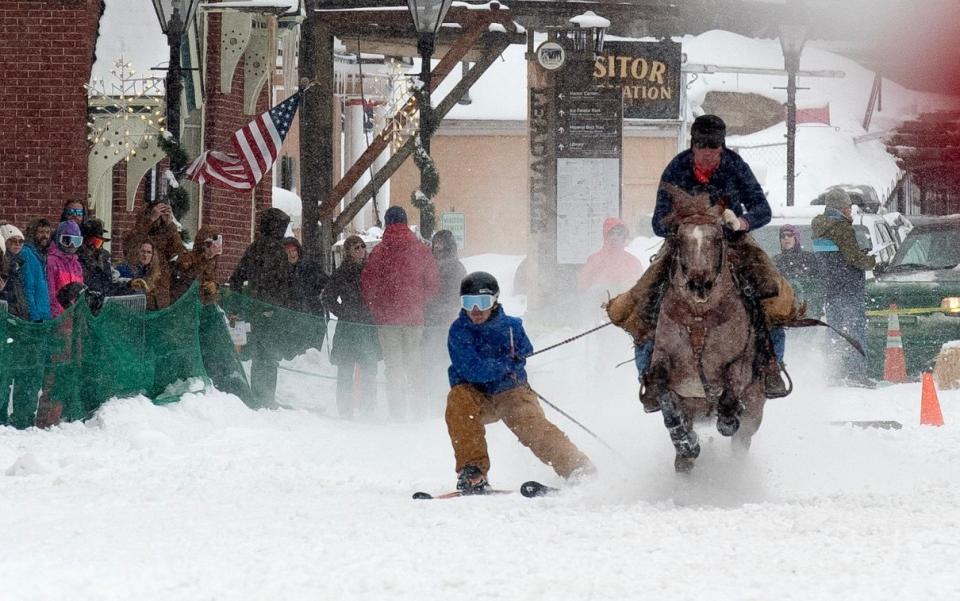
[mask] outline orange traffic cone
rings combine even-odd
[[[885,352],[884,369],[884,380],[893,383],[902,383],[907,381],[907,376],[904,350],[903,350],[900,326],[895,304],[891,304],[888,320],[888,327]]]
[[[944,423],[942,414],[931,372],[924,372],[922,379],[922,391],[920,421],[921,425],[942,426]]]

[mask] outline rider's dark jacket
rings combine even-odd
[[[693,151],[688,149],[678,154],[666,167],[660,181],[671,184],[691,194],[709,192],[713,203],[724,200],[727,208],[746,220],[752,231],[770,222],[771,211],[763,191],[749,167],[739,155],[724,147],[721,162],[706,184],[701,184],[695,179],[693,165]],[[672,211],[672,197],[662,186],[658,192],[652,224],[655,235],[664,237],[671,232],[663,220]]]

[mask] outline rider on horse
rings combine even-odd
[[[659,401],[651,391],[648,370],[661,300],[669,279],[671,259],[674,253],[673,227],[667,219],[673,208],[672,188],[677,188],[692,195],[709,194],[711,204],[724,206],[723,216],[730,259],[736,267],[739,289],[754,317],[762,338],[757,346],[765,376],[764,391],[768,399],[786,395],[786,386],[780,374],[781,365],[774,353],[769,338],[770,325],[766,313],[771,305],[793,304],[792,291],[769,258],[747,233],[768,223],[771,217],[771,210],[762,189],[748,166],[739,155],[725,147],[726,126],[716,115],[702,115],[691,126],[691,148],[680,153],[670,162],[663,172],[652,222],[654,232],[666,239],[663,247],[631,290],[612,299],[607,306],[607,312],[612,322],[632,334],[636,348],[636,363],[643,386],[641,397],[645,410],[651,412],[659,410]]]

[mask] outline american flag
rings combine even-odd
[[[236,155],[217,151],[205,151],[191,164],[187,171],[187,178],[202,184],[209,183],[216,186],[241,190],[249,190],[256,186],[277,159],[281,145],[289,130],[303,93],[301,90],[268,111],[262,114],[234,134],[232,140]]]

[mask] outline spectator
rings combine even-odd
[[[436,263],[429,251],[408,227],[406,213],[402,207],[392,206],[385,213],[385,229],[382,240],[373,250],[362,273],[361,281],[364,300],[370,308],[379,329],[378,333],[383,352],[388,385],[387,392],[391,417],[398,420],[404,419],[407,413],[408,399],[414,416],[425,416],[426,410],[422,379],[421,358],[425,306],[438,294],[439,276]]]
[[[123,251],[128,264],[134,265],[138,258],[142,242],[151,241],[156,260],[166,266],[185,251],[170,205],[158,200],[148,204],[136,222],[134,228],[123,237]]]
[[[7,309],[8,313],[25,320],[29,320],[29,310],[24,291],[22,274],[23,268],[22,248],[24,243],[24,237],[21,231],[11,224],[0,225],[0,243],[5,251],[2,255],[2,267],[0,267],[0,300],[5,300],[8,304]]]
[[[319,263],[303,259],[301,243],[294,237],[283,238],[283,244],[289,265],[288,269],[289,281],[291,292],[291,302],[288,308],[316,315],[324,315],[324,309],[321,296],[324,288],[329,279]]]
[[[176,302],[190,287],[194,281],[198,281],[200,286],[200,299],[205,304],[210,304],[216,302],[218,296],[219,284],[217,275],[219,258],[222,254],[223,248],[223,238],[219,230],[211,226],[203,226],[198,230],[192,251],[182,253],[171,266],[171,302]]]
[[[143,293],[146,297],[146,310],[151,311],[166,308],[170,303],[170,278],[168,269],[166,264],[160,262],[152,243],[148,240],[141,242],[137,260],[133,265],[132,270],[128,272],[122,272],[125,277],[129,275],[131,279],[129,284],[132,289]]]
[[[643,273],[643,266],[636,257],[625,250],[629,237],[629,232],[624,222],[618,218],[610,217],[603,222],[603,247],[589,256],[579,275],[577,287],[581,290],[603,291],[604,295],[601,302],[608,300],[605,293],[616,295],[630,288]]]
[[[106,235],[103,223],[100,219],[90,218],[81,225],[81,230],[83,237],[83,244],[77,253],[78,258],[83,269],[84,282],[88,289],[102,296],[110,296],[118,293],[118,287],[114,282],[113,269],[109,252],[103,248],[103,243],[111,240]]]
[[[261,212],[258,227],[258,236],[245,252],[229,280],[230,289],[239,292],[245,290],[247,294],[263,302],[283,307],[293,302],[288,275],[289,262],[282,243],[289,221],[287,214],[275,207]],[[261,310],[251,317],[251,330],[249,340],[252,354],[251,375],[251,387],[255,396],[264,407],[277,408],[275,398],[278,368],[284,342],[281,338],[284,332],[281,324],[274,322],[274,311]]]
[[[875,258],[869,255],[859,247],[852,223],[850,197],[845,191],[835,188],[826,192],[824,213],[813,219],[814,248],[819,265],[818,273],[825,291],[825,314],[829,324],[864,344],[866,325],[865,270],[872,269],[876,266]],[[873,383],[866,375],[866,366],[862,356],[841,339],[834,337],[831,341],[832,355],[837,360],[830,380],[856,386],[873,387]]]
[[[460,304],[459,292],[461,280],[466,276],[466,271],[459,259],[456,240],[450,230],[439,230],[433,236],[431,250],[437,264],[439,276],[439,294],[426,305],[423,353],[426,382],[430,414],[442,415],[448,385],[445,366],[432,359],[445,352],[448,326],[456,319],[459,312]]]
[[[57,229],[53,244],[50,248],[47,259],[46,269],[48,296],[49,294],[51,317],[56,318],[62,313],[64,309],[57,299],[57,292],[64,286],[72,282],[83,283],[83,270],[78,258],[77,253],[83,241],[79,225],[73,220],[68,220],[60,223]]]
[[[822,308],[822,303],[819,299],[817,261],[814,254],[803,249],[800,228],[791,224],[786,224],[780,227],[779,236],[781,252],[774,257],[775,266],[794,288],[798,298],[807,302],[807,315],[819,315]]]
[[[21,252],[21,257],[23,264],[21,273],[30,321],[38,322],[50,319],[51,315],[50,297],[47,284],[46,269],[46,262],[53,229],[49,221],[43,218],[35,218],[29,222],[26,232],[26,239]]]
[[[70,199],[64,203],[60,218],[60,222],[67,221],[72,221],[80,226],[86,221],[89,212],[84,200],[78,199]]]
[[[367,256],[365,241],[353,234],[344,241],[344,259],[324,289],[322,296],[325,307],[338,318],[330,356],[331,363],[337,366],[337,404],[339,416],[350,419],[356,410],[368,416],[375,409],[377,365],[382,356],[381,349],[371,313],[363,300],[361,290],[361,276]]]

